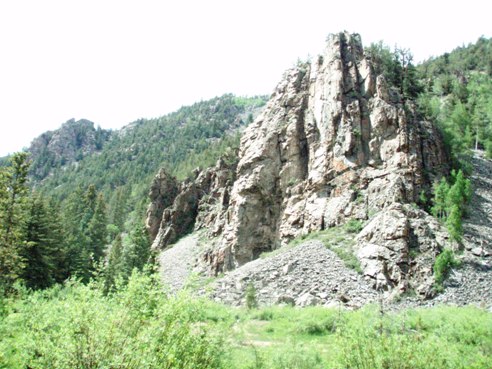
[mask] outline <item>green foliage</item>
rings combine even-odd
[[[28,158],[26,153],[16,153],[10,157],[9,161],[6,167],[0,167],[0,287],[8,289],[20,277],[25,266],[25,261],[22,255],[26,246],[26,224],[28,208],[28,199],[27,176],[29,165]]]
[[[358,233],[362,230],[363,226],[363,222],[361,220],[355,219],[350,219],[345,225],[345,229],[350,233]]]
[[[128,284],[107,295],[100,284],[94,281],[86,286],[72,280],[64,286],[58,285],[47,290],[30,293],[21,287],[17,288],[17,297],[2,301],[3,311],[0,317],[0,367],[11,368],[179,368],[337,368],[467,368],[488,369],[492,356],[492,314],[477,308],[438,307],[406,310],[381,316],[378,307],[372,305],[356,311],[312,307],[302,308],[274,306],[251,310],[226,307],[207,300],[193,299],[186,295],[171,297],[164,294],[155,276],[137,273],[130,277]]]
[[[96,263],[100,261],[104,254],[106,244],[107,232],[107,226],[106,207],[104,199],[101,193],[100,195],[99,193],[96,203],[94,211],[90,220],[87,226],[87,236],[90,241],[89,247],[89,251],[93,256],[93,258]]]
[[[443,283],[448,274],[452,267],[455,267],[459,265],[458,261],[455,259],[454,254],[451,249],[444,249],[442,253],[441,253],[436,257],[435,262],[433,267],[435,282],[435,286],[438,291],[441,291],[443,288]]]
[[[246,303],[247,308],[250,309],[254,309],[258,307],[258,304],[256,294],[256,289],[253,283],[249,283],[247,286],[245,293]]]
[[[452,185],[443,177],[440,182],[434,185],[434,191],[433,206],[430,210],[434,216],[444,221],[451,236],[455,241],[460,241],[463,233],[462,224],[462,219],[466,210],[466,204],[470,201],[472,194],[471,181],[466,179],[461,169],[457,172],[453,170],[451,176]]]
[[[115,285],[116,281],[120,280],[123,276],[122,274],[124,269],[123,266],[123,250],[122,239],[119,233],[114,240],[110,248],[109,253],[107,264],[105,268],[104,274],[105,280],[105,291],[111,290]]]
[[[186,296],[166,297],[154,277],[134,273],[126,287],[119,289],[112,295],[104,296],[102,289],[94,283],[85,286],[71,280],[65,287],[59,286],[9,302],[7,308],[9,312],[0,322],[0,367],[11,368],[55,368],[59,369],[86,368],[133,368],[137,369],[156,368],[223,368],[224,355],[221,338],[211,326],[199,323],[201,304],[200,300],[192,300]]]
[[[384,76],[389,86],[393,86],[397,88],[401,96],[405,99],[415,99],[422,90],[418,77],[417,70],[413,63],[413,56],[409,50],[395,47],[393,51],[381,41],[378,43],[372,43],[364,52],[370,57],[373,63],[376,74]]]
[[[462,166],[467,164],[470,149],[486,149],[491,146],[492,138],[492,78],[490,62],[492,55],[492,40],[482,37],[474,44],[458,48],[451,52],[439,57],[428,60],[417,67],[419,73],[425,87],[418,100],[419,107],[424,116],[436,122],[441,130],[450,153],[455,161],[456,166]]]
[[[150,246],[150,240],[144,225],[135,227],[128,238],[123,241],[121,234],[118,234],[115,238],[110,249],[108,259],[104,267],[105,283],[106,290],[110,290],[115,286],[116,282],[125,283],[134,271],[143,271],[148,264],[151,257]]]
[[[492,315],[486,311],[475,308],[461,308],[443,307],[405,310],[398,313],[389,313],[381,316],[377,306],[369,306],[360,310],[351,311],[313,307],[301,309],[289,307],[265,307],[247,315],[235,312],[231,314],[233,318],[232,341],[247,343],[233,351],[230,367],[235,368],[371,368],[487,368],[492,355]],[[270,319],[263,321],[258,319],[266,316]]]
[[[135,224],[139,224],[147,203],[148,189],[153,177],[161,167],[167,167],[170,173],[180,179],[188,177],[195,168],[213,165],[230,147],[239,145],[238,131],[248,123],[247,116],[265,103],[266,97],[235,97],[231,95],[226,95],[206,101],[199,102],[162,117],[153,119],[142,119],[134,122],[116,133],[112,133],[107,140],[101,140],[101,150],[95,155],[83,156],[75,165],[51,168],[52,174],[36,185],[40,191],[61,201],[64,207],[76,188],[86,189],[93,183],[97,192],[101,192],[108,203],[107,215],[110,223],[115,225],[122,231],[130,231]]]
[[[60,280],[59,269],[63,261],[63,251],[64,242],[60,219],[57,214],[56,209],[49,205],[44,198],[37,194],[33,194],[30,200],[30,208],[27,215],[26,228],[26,246],[22,253],[26,266],[22,274],[22,278],[28,287],[34,289],[50,287],[54,282],[63,282]]]
[[[47,177],[53,170],[74,161],[79,161],[89,154],[102,149],[103,145],[108,141],[111,135],[111,131],[101,129],[100,127],[94,128],[94,123],[84,119],[77,121],[70,119],[62,125],[58,132],[48,131],[44,133],[34,141],[33,145],[30,150],[32,155],[32,164],[30,168],[30,174],[36,181],[40,181]],[[59,146],[54,149],[48,145],[55,135],[62,138],[62,147]]]

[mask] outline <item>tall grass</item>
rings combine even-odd
[[[489,369],[492,361],[492,313],[478,308],[439,307],[428,309],[411,309],[396,313],[381,313],[377,306],[369,306],[357,311],[317,307],[299,308],[284,306],[277,306],[252,309],[227,307],[208,300],[192,298],[186,293],[172,297],[167,297],[155,275],[133,274],[128,284],[107,296],[97,281],[84,285],[74,281],[40,292],[31,292],[19,287],[16,296],[1,301],[0,328],[0,368],[115,369],[132,368],[178,368],[299,369],[344,368],[377,369],[462,368]]]

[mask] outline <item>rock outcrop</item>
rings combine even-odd
[[[163,167],[154,178],[149,194],[151,202],[147,210],[146,227],[152,240],[155,239],[159,231],[163,216],[164,210],[172,205],[178,193],[178,183],[176,179],[167,173]]]
[[[150,193],[151,202],[148,208],[146,226],[153,242],[152,249],[163,249],[174,242],[181,236],[194,229],[200,229],[206,226],[209,235],[216,236],[222,232],[225,222],[226,211],[229,205],[229,195],[235,176],[235,171],[237,163],[235,152],[234,155],[219,159],[214,167],[203,170],[195,169],[194,178],[178,184],[175,178],[166,173],[163,168],[154,179]]]
[[[46,132],[33,140],[28,150],[31,154],[32,163],[31,168],[31,174],[37,179],[43,179],[48,175],[53,167],[66,165],[80,160],[84,157],[89,155],[101,149],[103,145],[110,137],[110,131],[104,130],[100,128],[95,128],[93,122],[83,119],[77,121],[71,119],[66,122],[57,130]]]
[[[235,181],[211,180],[211,172],[204,171],[192,182],[183,185],[172,209],[163,217],[154,247],[166,245],[179,235],[180,212],[196,216],[195,228],[204,227],[211,229],[216,241],[202,257],[213,273],[231,270],[254,260],[263,252],[278,248],[297,236],[342,224],[351,219],[363,220],[367,224],[358,237],[358,255],[366,277],[377,289],[412,288],[424,295],[429,295],[432,284],[432,262],[447,240],[439,225],[423,211],[414,209],[410,204],[419,202],[419,194],[428,190],[432,182],[447,171],[447,160],[440,136],[432,124],[418,119],[411,103],[402,101],[395,89],[387,86],[383,76],[376,76],[370,60],[365,55],[359,36],[345,33],[328,36],[326,51],[313,63],[302,63],[287,72],[275,90],[262,114],[242,134],[237,170],[228,176]],[[198,193],[213,194],[222,206],[210,212]]]

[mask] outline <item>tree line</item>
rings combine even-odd
[[[95,186],[91,184],[87,188],[77,187],[63,204],[38,192],[30,190],[28,183],[29,160],[27,153],[17,153],[11,156],[7,165],[0,168],[0,288],[6,292],[16,283],[23,283],[27,288],[36,289],[45,288],[73,277],[85,282],[97,274],[103,274],[108,291],[119,280],[126,280],[134,268],[141,270],[150,259],[150,243],[144,226],[140,224],[134,227],[128,234],[123,231],[124,208],[117,204],[111,218],[118,224],[110,223],[106,202],[102,193],[97,191]],[[123,202],[123,195],[120,191],[117,198],[119,202]]]

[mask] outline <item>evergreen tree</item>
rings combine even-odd
[[[112,244],[110,249],[107,263],[105,269],[105,290],[108,291],[113,287],[115,283],[119,278],[123,276],[124,271],[123,266],[123,250],[122,239],[120,234],[118,234]]]
[[[97,196],[96,204],[92,216],[87,227],[87,233],[89,240],[89,251],[93,256],[94,262],[98,263],[104,255],[105,248],[106,244],[107,232],[107,227],[106,206],[102,193]]]
[[[113,196],[112,200],[110,204],[111,211],[110,216],[110,223],[115,225],[121,233],[124,229],[124,225],[127,214],[127,200],[130,194],[128,194],[127,187],[118,187],[115,192]]]
[[[141,225],[135,227],[130,236],[130,242],[124,250],[124,266],[128,277],[132,273],[133,269],[142,270],[150,258],[150,240],[145,226]]]
[[[25,234],[25,227],[27,215],[28,199],[27,177],[29,165],[26,153],[16,153],[10,159],[8,166],[1,168],[0,173],[0,284],[8,288],[16,280],[21,276],[25,263],[22,257],[22,252],[26,245]]]
[[[449,215],[446,220],[446,225],[451,237],[456,241],[460,241],[463,233],[462,222],[462,214],[457,204],[453,204],[449,211]]]
[[[466,179],[461,169],[457,172],[453,170],[451,174],[451,178],[454,183],[450,186],[445,178],[441,179],[440,183],[434,186],[434,195],[432,211],[433,215],[444,221],[452,238],[457,241],[461,241],[461,236],[463,232],[462,219],[466,210],[466,204],[470,201],[472,194],[471,181]]]
[[[49,238],[52,245],[51,250],[53,251],[52,260],[52,264],[54,268],[52,276],[55,282],[60,283],[66,280],[70,275],[68,267],[68,246],[66,240],[67,238],[67,234],[62,221],[62,214],[60,205],[51,198],[46,204],[48,222],[49,224]]]
[[[83,280],[87,280],[90,276],[89,270],[91,265],[90,256],[88,250],[88,239],[85,233],[84,227],[86,211],[85,204],[85,193],[82,187],[78,186],[73,192],[66,201],[63,211],[63,224],[66,230],[66,258],[65,263],[67,271],[67,276],[77,275]]]
[[[431,210],[432,214],[437,218],[442,219],[446,217],[446,198],[449,191],[449,185],[446,179],[443,177],[439,183],[434,185],[434,197],[433,202],[434,204]]]
[[[54,283],[54,277],[55,266],[54,262],[55,250],[54,240],[51,238],[52,234],[50,231],[51,226],[47,209],[44,199],[36,194],[34,194],[30,202],[30,209],[26,229],[26,234],[27,246],[24,250],[23,255],[26,265],[26,267],[23,272],[23,279],[28,287],[35,289],[48,287]]]
[[[94,270],[94,265],[100,261],[104,255],[107,235],[107,230],[106,207],[102,194],[98,194],[94,185],[90,185],[85,192],[80,186],[67,200],[64,211],[65,223],[67,227],[67,262],[69,275],[76,275],[84,281],[88,281]]]
[[[82,220],[82,229],[87,230],[90,222],[94,215],[97,203],[97,197],[98,197],[94,183],[88,186],[87,190],[84,195],[84,204]]]

